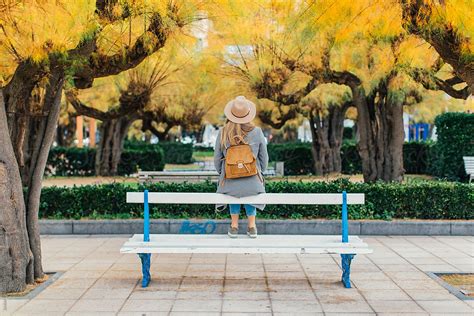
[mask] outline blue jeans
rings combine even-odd
[[[256,216],[256,209],[254,206],[246,204],[244,204],[244,206],[246,213],[247,216]],[[239,215],[241,206],[240,204],[230,204],[229,206],[231,215]]]

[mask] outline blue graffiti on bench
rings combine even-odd
[[[215,221],[209,220],[207,222],[201,223],[192,223],[191,221],[187,220],[183,222],[179,231],[180,234],[212,234],[215,230],[216,229],[216,225]]]

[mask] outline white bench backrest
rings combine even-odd
[[[474,157],[463,157],[465,166],[465,170],[468,175],[473,174],[474,174]]]
[[[343,205],[342,193],[268,193],[245,197],[238,198],[223,194],[215,193],[202,193],[148,192],[148,202],[151,204],[276,204],[299,205]],[[362,193],[347,193],[347,204],[365,204],[365,195]],[[144,192],[127,192],[127,203],[144,203]]]

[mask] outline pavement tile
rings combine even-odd
[[[10,299],[0,298],[0,312],[5,314],[6,315],[10,315],[15,311],[28,302],[30,300],[24,299]]]
[[[264,291],[259,292],[257,291],[249,292],[251,291],[226,291],[228,292],[223,292],[223,298],[226,300],[268,300],[269,294],[268,292]],[[270,297],[273,293],[275,292],[270,292]]]
[[[221,310],[222,300],[176,300],[172,308],[172,312],[218,312]]]
[[[71,279],[65,279],[59,278],[61,279],[57,280],[47,287],[50,288],[73,289],[81,289],[88,288],[94,284],[97,280],[98,279],[93,278]]]
[[[458,298],[443,288],[440,289],[427,291],[422,289],[406,289],[405,292],[413,299],[417,301],[428,300],[436,300],[443,301],[458,300]]]
[[[438,284],[436,281],[432,280],[395,280],[396,284],[401,288],[405,290],[413,289],[434,290],[438,290],[443,289],[442,285]]]
[[[153,275],[150,283],[148,287],[148,289],[153,290],[176,290],[179,288],[181,281],[182,283],[182,278],[161,279],[157,278],[153,278]]]
[[[175,300],[143,300],[137,299],[139,300],[127,300],[120,311],[121,312],[169,312]]]
[[[262,269],[262,271],[231,271],[227,270],[225,273],[225,278],[228,279],[264,279],[265,277],[265,273]]]
[[[172,312],[168,315],[171,316],[218,316],[222,315],[221,313],[217,312]],[[148,316],[148,314],[146,315]],[[141,316],[143,316],[142,314]]]
[[[198,291],[202,290],[211,291],[218,291],[222,290],[223,286],[223,280],[212,279],[190,278],[184,278],[179,288],[180,291],[184,290],[189,291]]]
[[[281,312],[282,313],[276,312],[278,313],[273,313],[273,316],[296,316],[294,315],[303,316],[321,316],[326,315],[325,313],[321,312],[298,312],[296,315],[295,313]],[[352,314],[350,315],[352,316]]]
[[[374,301],[368,301],[373,310],[377,313],[412,313],[425,312],[413,301],[396,301],[376,300]]]
[[[282,290],[274,291],[270,292],[270,297],[272,301],[277,300],[295,300],[312,301],[316,301],[316,295],[311,291],[294,290],[290,291],[284,289]]]
[[[298,313],[298,315],[304,312],[317,313],[321,313],[322,309],[320,304],[316,302],[304,301],[282,300],[278,300],[276,301],[272,301],[272,309],[274,313],[282,312],[289,313]]]
[[[382,290],[393,289],[395,290],[400,288],[394,282],[390,281],[367,280],[366,280],[352,280],[358,289],[363,290]]]
[[[132,291],[132,288],[126,287],[128,288],[116,288],[112,289],[108,288],[109,289],[92,288],[88,290],[84,294],[81,298],[82,299],[90,300],[119,299],[127,299],[130,295]]]
[[[265,291],[267,290],[267,286],[265,280],[261,279],[227,279],[229,280],[225,280],[224,289],[224,291],[251,291],[249,292],[258,291]]]
[[[74,300],[78,299],[84,294],[87,289],[85,288],[78,289],[58,288],[52,288],[48,287],[39,293],[35,298],[35,299],[39,299],[62,300],[64,299],[69,300]]]
[[[226,268],[226,272],[244,272],[248,271],[253,272],[264,272],[264,266],[260,264],[227,264]]]
[[[132,300],[141,300],[145,299],[156,300],[170,299],[174,299],[178,293],[177,291],[169,291],[163,290],[165,291],[155,290],[148,290],[148,288],[146,289],[142,289],[133,291],[130,295],[129,299]]]
[[[470,313],[474,314],[474,309],[463,302],[459,300],[455,301],[430,301],[420,301],[418,302],[424,310],[430,313]]]
[[[295,291],[304,290],[311,290],[311,288],[310,284],[307,279],[293,279],[295,280],[287,279],[289,280],[283,279],[268,279],[268,285],[269,289],[273,291],[286,290],[291,290]]]
[[[314,292],[318,299],[322,303],[328,303],[332,304],[340,302],[344,302],[363,301],[364,297],[360,294],[358,290],[354,288],[348,289],[344,288],[340,290],[315,290]]]
[[[77,301],[75,300],[52,300],[46,299],[42,300],[38,299],[34,299],[25,304],[16,311],[19,313],[25,313],[27,314],[36,312],[49,313],[56,312],[60,312],[64,313],[69,310],[72,305]]]
[[[361,290],[361,293],[366,299],[371,300],[394,300],[398,301],[407,300],[411,300],[413,299],[409,296],[403,291],[399,289],[387,290],[382,290],[378,289],[376,290]]]
[[[74,304],[70,310],[72,312],[118,312],[122,306],[125,300],[123,299],[104,299],[100,300],[80,299]]]
[[[301,267],[299,263],[294,263],[282,264],[277,262],[279,261],[275,261],[275,263],[269,264],[265,264],[265,270],[268,271],[300,271],[301,269]],[[323,267],[327,267],[326,265],[324,266],[320,266]]]
[[[105,311],[97,312],[87,312],[81,311],[79,312],[68,312],[64,315],[67,316],[115,316],[116,314],[116,312],[103,312]]]
[[[253,313],[262,312],[271,312],[271,305],[270,300],[253,300],[255,301],[249,300],[226,300],[224,299],[222,307],[222,312],[234,312],[238,313],[245,312]]]
[[[179,300],[190,300],[188,299],[197,300],[207,300],[222,299],[223,297],[223,292],[221,291],[178,291],[177,294],[176,299]]]
[[[374,311],[367,302],[362,300],[354,300],[350,301],[340,301],[333,303],[320,302],[325,313],[330,312],[336,313],[337,312],[343,313],[349,311],[352,313],[355,312],[367,313],[371,313]]]

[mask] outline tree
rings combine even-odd
[[[449,1],[421,0],[400,0],[402,11],[403,26],[408,32],[421,37],[433,46],[443,60],[445,62],[452,66],[453,74],[451,77],[444,80],[439,78],[432,79],[432,83],[453,97],[466,99],[470,95],[474,93],[474,43],[471,41],[474,34],[474,27],[472,16],[473,4],[469,1],[461,1],[453,0]],[[457,90],[455,86],[463,82],[467,85]]]
[[[79,114],[94,118],[102,121],[100,128],[100,134],[101,136],[96,153],[95,162],[95,174],[102,176],[113,176],[118,174],[118,167],[123,149],[124,140],[132,123],[145,116],[144,112],[150,103],[152,95],[159,87],[165,84],[172,70],[162,62],[156,62],[153,66],[148,63],[138,69],[133,69],[126,74],[128,81],[124,89],[119,88],[119,92],[118,105],[112,106],[106,111],[102,111],[81,101],[77,95],[77,90],[67,90],[66,95],[68,100]],[[105,93],[104,89],[111,91],[110,86],[99,85],[95,90],[92,96],[96,97],[98,93]]]
[[[0,264],[0,292],[22,291],[26,285],[44,277],[41,261],[41,252],[38,221],[38,212],[42,178],[48,154],[56,129],[63,86],[66,81],[80,88],[90,87],[95,79],[116,74],[136,66],[152,53],[162,48],[174,29],[184,26],[189,18],[190,11],[180,11],[181,7],[172,2],[163,3],[155,2],[152,7],[142,3],[135,5],[126,1],[64,1],[6,1],[0,4],[0,54],[6,63],[0,74],[2,86],[0,93],[0,160],[1,180],[3,188],[0,203],[4,206],[1,219],[0,242],[1,255]],[[136,28],[130,27],[132,20],[141,20],[138,36]],[[125,37],[123,32],[113,33],[121,29],[126,30]],[[73,17],[72,23],[63,23]]]
[[[353,2],[304,1],[297,4],[280,2],[256,9],[255,18],[259,22],[251,21],[251,27],[259,26],[264,27],[266,36],[257,36],[255,31],[244,32],[243,39],[238,38],[236,43],[250,43],[263,42],[267,51],[278,57],[260,58],[263,54],[268,55],[265,51],[254,45],[253,53],[259,57],[257,65],[253,65],[245,55],[243,50],[239,50],[240,59],[246,59],[238,65],[237,73],[247,80],[257,93],[257,97],[263,97],[277,101],[277,104],[295,105],[307,92],[324,83],[335,83],[349,87],[352,95],[352,102],[357,109],[357,124],[360,137],[358,148],[362,161],[364,180],[402,181],[404,172],[402,155],[404,134],[402,117],[404,105],[420,99],[419,90],[411,88],[411,83],[405,87],[400,84],[400,76],[410,80],[404,75],[412,69],[413,52],[421,53],[418,47],[408,45],[412,39],[404,35],[401,25],[401,8],[388,1],[361,1]],[[309,77],[306,86],[294,91],[286,91],[282,88],[294,73],[304,73]],[[426,45],[422,48],[426,61],[419,68],[429,66],[434,54]],[[242,28],[241,20],[237,19],[238,26]]]
[[[341,173],[342,169],[341,148],[343,139],[344,121],[346,112],[351,105],[352,107],[352,101],[350,95],[347,90],[334,84],[326,84],[318,87],[307,97],[303,101],[303,111],[308,118],[312,137],[312,149],[314,164],[315,175],[325,175],[332,172]]]

